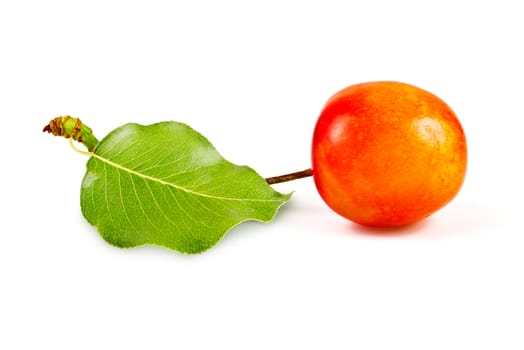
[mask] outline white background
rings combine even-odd
[[[519,220],[523,210],[522,131],[524,112],[524,69],[522,4],[518,1],[184,1],[2,1],[0,5],[1,226],[0,259],[0,348],[5,349],[410,349],[524,349],[524,231]],[[458,113],[469,141],[469,168],[464,188],[451,204],[425,222],[387,233],[354,225],[330,211],[317,194],[311,178],[275,186],[279,191],[296,193],[271,224],[249,223],[234,228],[217,246],[202,255],[187,256],[152,246],[123,250],[107,245],[82,217],[79,205],[79,188],[87,158],[72,151],[66,141],[40,132],[51,118],[67,114],[82,118],[100,138],[127,121],[148,124],[164,120],[181,120],[207,136],[228,160],[251,166],[265,177],[310,167],[310,139],[318,113],[329,96],[347,85],[370,80],[399,80],[425,88],[443,98]]]

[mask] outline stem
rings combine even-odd
[[[92,132],[91,128],[83,124],[79,118],[72,118],[69,116],[60,116],[50,121],[49,124],[44,127],[43,131],[53,134],[55,136],[61,136],[65,138],[70,138],[83,144],[92,153],[99,142]]]
[[[306,177],[312,176],[313,172],[311,168],[305,170],[278,176],[267,178],[265,179],[267,183],[271,185],[274,184],[295,180]]]

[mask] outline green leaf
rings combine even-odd
[[[232,164],[223,158],[206,138],[185,124],[174,122],[162,122],[147,126],[128,124],[114,130],[97,145],[88,163],[81,190],[81,205],[83,214],[90,223],[97,227],[102,237],[109,243],[119,247],[130,247],[147,244],[157,245],[187,253],[199,253],[215,245],[231,228],[244,221],[253,220],[268,222],[274,218],[279,207],[291,197],[275,191],[251,168]]]

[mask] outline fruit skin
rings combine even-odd
[[[400,82],[385,81],[357,84],[343,89],[329,99],[321,112],[314,130],[312,146],[312,165],[314,181],[323,200],[337,213],[350,220],[367,226],[386,227],[407,225],[427,217],[451,201],[459,191],[464,181],[467,164],[467,147],[464,131],[456,115],[446,103],[436,96],[417,87]]]

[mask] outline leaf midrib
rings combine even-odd
[[[260,199],[240,198],[236,198],[217,196],[199,192],[194,191],[190,189],[159,179],[139,172],[121,165],[99,155],[95,153],[91,153],[91,156],[119,170],[126,172],[130,174],[141,178],[147,180],[154,182],[180,190],[192,195],[207,198],[218,200],[235,201],[263,202],[281,202],[281,199]]]

